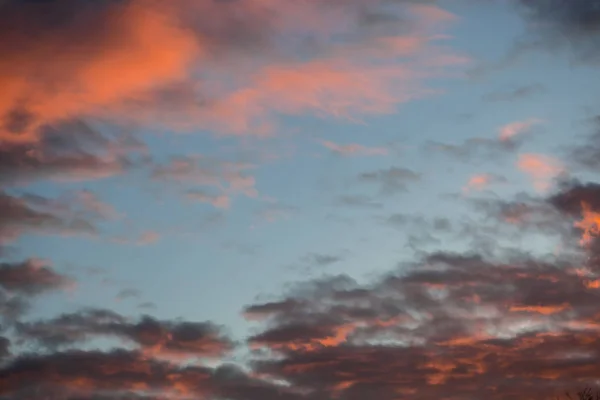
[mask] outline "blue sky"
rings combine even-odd
[[[230,3],[179,0],[164,4],[144,0],[84,2],[66,1],[0,1],[0,31],[1,43],[0,85],[8,88],[0,101],[0,179],[3,213],[0,222],[1,377],[16,383],[18,363],[33,359],[55,370],[56,385],[29,371],[34,387],[49,388],[52,398],[128,398],[278,398],[417,398],[442,394],[453,399],[475,399],[472,384],[493,399],[538,387],[545,396],[581,383],[596,384],[593,365],[598,355],[583,343],[600,329],[593,307],[597,295],[595,247],[580,240],[586,231],[596,241],[600,192],[597,180],[599,88],[595,43],[600,39],[596,1],[518,1],[324,1],[238,0]],[[93,369],[76,374],[58,366],[84,356],[112,366],[113,352],[73,353],[106,338],[116,339],[136,366],[151,358],[168,370],[191,362],[211,377],[202,388],[157,376],[112,379]],[[361,359],[374,371],[383,368],[385,355],[439,357],[422,363],[390,366],[403,380],[377,378],[350,365],[358,348],[374,356]],[[247,354],[234,383],[221,382],[219,360],[229,360],[232,354]],[[588,358],[554,364],[541,356],[551,351],[592,354]],[[316,378],[324,372],[309,363],[312,357],[331,360],[341,375]],[[0,399],[29,395],[23,384],[0,386]],[[500,339],[511,341],[515,350],[480,350]],[[498,369],[483,361],[494,352],[511,361]],[[145,332],[144,314],[166,333]],[[519,359],[519,349],[528,348],[538,365]],[[114,313],[108,320],[86,314],[90,309]],[[393,341],[388,350],[372,344],[384,337]],[[575,228],[579,220],[591,221],[587,228]],[[261,386],[265,392],[259,395],[248,388]],[[460,343],[450,350],[439,343]],[[422,272],[439,267],[434,277]]]

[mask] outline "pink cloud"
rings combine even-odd
[[[531,118],[526,120],[513,122],[502,126],[499,130],[499,139],[502,141],[507,141],[512,139],[522,134],[529,132],[534,126],[542,123],[543,121],[539,119],[535,118]]]
[[[466,193],[472,191],[479,191],[483,190],[492,184],[498,183],[502,183],[506,182],[506,178],[502,176],[486,173],[481,174],[477,174],[470,177],[466,185],[462,190]]]
[[[549,156],[538,154],[527,153],[520,156],[517,162],[517,165],[520,170],[529,175],[533,182],[534,188],[540,192],[544,192],[548,190],[552,179],[565,172],[564,167],[560,161]]]

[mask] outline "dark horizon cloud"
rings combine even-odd
[[[0,369],[0,398],[29,398],[42,390],[49,399],[137,396],[146,400],[158,396],[224,396],[235,399],[328,398],[352,399],[366,397],[391,398],[400,395],[424,399],[442,395],[450,399],[478,398],[483,395],[493,400],[515,395],[551,395],[582,383],[592,384],[598,372],[597,331],[600,327],[596,305],[600,299],[600,233],[591,230],[591,243],[573,252],[540,257],[510,249],[492,256],[475,251],[429,251],[373,281],[360,283],[347,276],[327,276],[301,284],[277,300],[249,305],[244,311],[245,317],[259,326],[245,342],[254,352],[267,351],[248,360],[249,371],[226,365],[212,367],[179,363],[178,359],[220,357],[236,348],[234,342],[211,322],[163,321],[147,315],[134,320],[110,310],[89,309],[48,319],[16,321],[3,342],[5,362]],[[568,220],[571,226],[586,216],[581,204],[589,202],[592,211],[600,211],[598,183],[572,181],[560,183],[547,197],[531,198],[528,204],[549,207],[545,219]],[[65,287],[69,280],[47,268],[27,265],[5,265],[0,280],[1,287],[22,293],[40,294]],[[138,350],[121,347],[117,350],[83,350],[83,345],[111,337],[136,346]],[[566,244],[578,241],[585,231],[574,228],[562,237]],[[42,345],[44,352],[26,353],[14,351],[35,344]],[[506,205],[498,208],[480,207],[481,212],[504,212]],[[427,220],[404,218],[403,222],[419,224]],[[531,229],[543,234],[548,228],[534,225]],[[445,224],[432,222],[431,227],[446,228]]]

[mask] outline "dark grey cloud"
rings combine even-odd
[[[170,321],[161,321],[146,315],[136,322],[131,322],[126,318],[110,310],[96,309],[91,309],[75,313],[62,315],[53,319],[31,322],[21,322],[15,326],[20,338],[41,344],[51,349],[68,347],[101,337],[115,337],[134,343],[142,348],[165,354],[171,353],[197,357],[210,357],[221,356],[232,348],[233,344],[221,331],[220,327],[208,322]]]
[[[537,41],[542,46],[549,49],[566,48],[571,51],[576,58],[582,61],[597,64],[600,60],[600,3],[596,0],[573,0],[569,1],[559,0],[542,0],[538,1],[516,0],[526,19],[530,22],[530,32],[533,36],[533,41]]]
[[[25,234],[84,235],[94,236],[99,232],[95,224],[112,216],[112,210],[109,206],[102,203],[90,191],[76,192],[61,198],[49,198],[37,195],[27,194],[16,196],[3,192],[0,188],[0,208],[4,211],[0,217],[0,243],[7,243]]]
[[[74,284],[73,280],[53,270],[47,263],[42,260],[29,259],[25,261],[13,263],[6,262],[0,263],[0,288],[13,293],[32,296],[41,294],[45,292],[69,287]]]
[[[0,362],[4,359],[10,356],[10,341],[8,338],[0,336]]]
[[[225,398],[234,400],[257,399],[267,400],[300,399],[306,397],[293,390],[271,382],[253,377],[236,365],[225,364],[215,368],[193,365],[179,366],[170,362],[148,358],[142,353],[120,350],[106,352],[94,351],[74,351],[43,354],[24,354],[5,365],[0,372],[0,398],[20,400],[42,397],[49,400],[101,399],[106,400],[184,398]]]
[[[127,156],[127,152],[139,152],[145,150],[145,146],[131,135],[124,132],[114,135],[103,134],[88,123],[80,120],[74,120],[56,124],[43,126],[39,128],[40,141],[28,143],[16,143],[4,142],[0,144],[0,185],[20,185],[46,179],[62,181],[78,181],[100,179],[122,174],[134,166],[134,161]]]
[[[582,213],[584,204],[590,207],[592,211],[600,212],[600,184],[593,182],[584,183],[577,180],[562,182],[558,192],[554,194],[549,198],[549,202],[561,212],[576,217],[580,217]]]
[[[33,298],[53,291],[71,288],[75,285],[75,281],[71,278],[54,270],[46,261],[35,259],[29,259],[19,262],[4,262],[0,263],[0,318],[6,323],[10,325],[19,319],[23,314],[29,310]]]

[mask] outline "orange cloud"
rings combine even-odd
[[[561,163],[557,160],[551,157],[545,155],[528,153],[520,156],[517,163],[519,169],[530,176],[533,181],[535,189],[541,192],[547,191],[551,180],[565,171]]]
[[[141,0],[119,4],[101,15],[106,19],[100,20],[92,15],[93,9],[82,16],[82,20],[90,24],[89,30],[73,21],[70,27],[59,33],[48,32],[38,41],[24,35],[13,37],[14,43],[6,46],[19,46],[23,48],[17,53],[10,48],[3,54],[12,54],[0,59],[0,85],[3,89],[0,95],[0,115],[13,115],[21,108],[31,117],[31,123],[16,130],[3,130],[0,137],[3,141],[16,142],[36,141],[37,127],[42,124],[72,118],[76,116],[102,113],[105,108],[121,102],[139,93],[185,77],[190,63],[201,54],[201,47],[195,38],[187,31],[179,26],[172,13],[166,9],[156,8],[156,4]],[[32,7],[22,12],[44,12],[43,6]],[[81,46],[69,35],[81,34]],[[98,31],[89,33],[94,27]]]
[[[591,243],[594,237],[598,236],[600,233],[600,214],[592,210],[590,206],[586,203],[582,203],[582,220],[575,223],[575,227],[582,229],[583,233],[580,241],[581,245],[587,245]]]
[[[344,7],[316,2],[291,3],[267,0],[239,2],[210,2],[133,0],[125,3],[99,2],[99,10],[80,4],[81,22],[65,17],[64,27],[46,33],[47,14],[68,12],[36,3],[8,8],[0,24],[0,37],[11,37],[0,46],[0,52],[11,55],[0,60],[0,115],[11,121],[11,128],[3,131],[1,138],[12,143],[37,141],[38,126],[71,118],[91,116],[145,123],[159,123],[186,129],[206,128],[233,134],[272,133],[279,115],[309,113],[354,119],[361,115],[391,112],[397,104],[431,93],[420,85],[425,78],[440,75],[446,67],[464,63],[464,59],[430,43],[441,37],[432,33],[440,24],[454,19],[454,15],[434,6],[402,4],[399,12],[409,15],[416,28],[407,35],[366,38],[359,22],[363,12],[378,4],[359,1]],[[319,51],[297,62],[297,45],[279,49],[276,43],[283,36],[293,41],[308,32],[316,38]],[[345,46],[335,42],[336,34],[358,33],[356,42]],[[45,33],[38,36],[24,34],[23,23]]]
[[[518,312],[524,312],[537,313],[545,315],[550,315],[555,314],[570,308],[570,304],[561,304],[563,305],[553,306],[511,306],[509,311]]]

